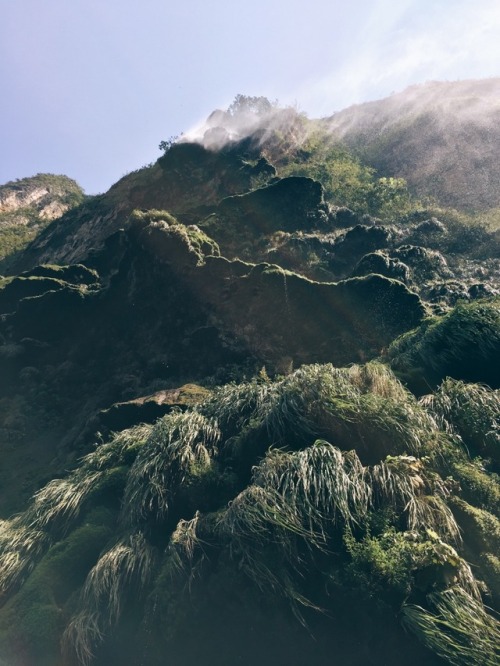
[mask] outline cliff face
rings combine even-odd
[[[392,207],[383,220],[326,202],[321,182],[305,175],[283,176],[292,160],[315,167],[314,158],[274,127],[232,142],[216,127],[210,127],[211,147],[187,142],[172,146],[156,164],[124,177],[105,194],[85,201],[49,224],[10,264],[10,274],[0,280],[0,661],[17,666],[191,665],[331,665],[385,664],[399,666],[403,652],[411,666],[496,665],[500,626],[489,609],[500,609],[499,437],[500,427],[500,242],[498,236],[450,211]],[[48,205],[42,186],[19,191],[10,186],[2,200],[6,216]],[[335,151],[343,169],[357,164]],[[277,155],[277,169],[267,160]]]
[[[82,199],[83,192],[76,182],[65,176],[56,176],[49,174],[39,174],[31,178],[26,178],[0,186],[0,214],[17,212],[26,209],[31,209],[37,212],[41,219],[50,221],[60,216]]]
[[[22,179],[0,186],[0,264],[4,271],[13,260],[15,253],[23,249],[50,222],[60,217],[69,210],[82,202],[84,197],[83,192],[76,182],[65,176],[57,176],[50,174],[38,174],[37,176]]]
[[[197,221],[210,212],[224,197],[250,191],[256,184],[267,182],[276,172],[264,159],[261,163],[249,162],[245,156],[233,151],[213,152],[197,144],[185,143],[173,146],[154,166],[141,169],[126,176],[119,181],[104,195],[95,197],[67,214],[40,234],[12,267],[12,271],[17,272],[31,268],[35,265],[49,262],[68,263],[80,261],[92,251],[99,251],[107,237],[127,225],[127,220],[134,209],[154,209],[167,210],[183,219]]]

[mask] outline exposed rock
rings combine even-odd
[[[442,234],[446,233],[446,228],[444,224],[436,218],[432,216],[432,218],[425,220],[418,224],[415,228],[415,233],[424,236]]]
[[[446,305],[453,306],[460,301],[466,301],[470,300],[470,294],[468,288],[463,282],[455,280],[447,280],[449,281],[436,283],[421,290],[426,299],[433,303],[445,303]]]
[[[0,186],[0,218],[2,213],[10,213],[18,211],[22,214],[23,210],[28,209],[35,211],[41,219],[52,220],[60,216],[83,198],[83,192],[75,181],[65,176],[55,176],[51,174],[39,174],[35,177],[26,178]]]
[[[361,218],[365,217],[356,213],[350,209],[346,207],[337,207],[332,211],[331,216],[331,220],[333,224],[337,227],[342,228],[350,228],[360,224],[366,224],[366,221]]]
[[[113,431],[119,431],[140,423],[152,423],[173,409],[180,409],[192,406],[204,400],[210,392],[199,386],[192,384],[187,384],[178,388],[159,391],[153,394],[124,402],[119,402],[104,410],[100,411],[98,416],[100,424],[107,429]]]
[[[474,300],[498,296],[500,292],[487,283],[474,283],[468,287],[468,294],[470,299]]]
[[[315,282],[268,264],[253,265],[214,256],[206,256],[203,264],[190,264],[189,270],[183,272],[182,279],[194,296],[210,309],[212,320],[218,328],[232,335],[262,360],[274,362],[285,356],[291,357],[295,364],[328,361],[342,364],[374,356],[401,330],[408,330],[423,317],[423,307],[416,295],[409,292],[401,283],[379,276],[352,279],[337,284]],[[167,243],[164,229],[151,225],[143,230],[139,238],[147,252],[175,268],[181,263],[179,246],[174,257],[166,251],[158,254],[157,249]]]
[[[258,183],[267,182],[276,171],[265,159],[258,159],[255,164],[249,162],[236,151],[216,152],[208,150],[197,144],[181,143],[173,145],[155,165],[141,169],[126,176],[119,181],[104,195],[92,198],[76,209],[69,212],[42,232],[10,269],[11,273],[18,273],[42,263],[80,263],[91,253],[99,252],[103,248],[107,238],[127,225],[131,212],[135,209],[164,209],[188,222],[197,221],[208,215],[224,197],[249,191]]]
[[[258,262],[268,262],[276,264],[285,269],[293,271],[312,279],[323,281],[330,281],[334,279],[333,273],[328,268],[334,244],[333,238],[328,234],[296,232],[292,233],[279,232],[270,236],[266,245],[260,243],[252,253]]]

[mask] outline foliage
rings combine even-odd
[[[496,462],[500,464],[500,390],[494,391],[483,385],[466,383],[448,378],[443,382],[435,393],[423,398],[426,408],[437,416],[443,429],[460,438],[472,456],[492,457]]]
[[[457,587],[429,595],[428,599],[432,610],[428,610],[416,605],[408,604],[403,607],[403,621],[406,627],[416,634],[425,644],[451,664],[455,666],[469,666],[473,664],[488,666],[496,666],[500,658],[500,622],[486,611],[480,602],[460,588]]]
[[[455,462],[453,466],[453,473],[460,485],[462,494],[466,500],[499,516],[500,516],[500,478],[497,474],[487,473],[485,468],[480,458],[472,461],[463,460],[459,462]]]
[[[58,204],[62,210],[68,210],[81,204],[84,200],[84,195],[82,190],[76,182],[68,177],[51,174],[37,174],[36,176],[15,180],[0,186],[0,200],[2,195],[18,197],[18,205],[13,209],[0,212],[0,265],[3,269],[7,268],[17,254],[27,246],[50,222],[53,217],[53,213],[45,214],[45,207],[50,208],[50,204]],[[42,190],[39,200],[30,201],[29,195],[37,189]]]
[[[162,636],[166,646],[179,635],[188,615],[190,589],[202,580],[238,574],[263,593],[286,601],[301,623],[313,609],[331,610],[334,601],[324,589],[376,599],[397,610],[402,607],[406,624],[438,655],[451,654],[465,634],[465,624],[450,637],[443,616],[460,623],[467,610],[475,609],[487,642],[495,635],[494,621],[480,603],[479,585],[466,561],[457,520],[471,519],[480,538],[467,542],[495,590],[495,565],[486,532],[498,527],[491,515],[454,497],[460,479],[473,478],[465,449],[458,446],[458,418],[438,401],[454,394],[453,405],[461,415],[470,400],[490,401],[490,393],[447,380],[437,398],[418,402],[383,363],[373,362],[344,368],[322,365],[305,366],[285,377],[270,378],[263,372],[252,381],[216,388],[201,404],[167,414],[152,426],[142,425],[117,434],[94,448],[66,478],[50,482],[36,494],[28,510],[4,525],[2,584],[6,594],[26,584],[8,603],[17,603],[32,584],[38,599],[46,598],[47,618],[56,621],[49,643],[65,628],[63,643],[68,663],[91,664],[99,648],[157,604],[171,624]],[[42,581],[46,559],[64,551],[79,530],[89,506],[109,507],[114,517],[113,536],[102,552],[71,571],[61,565],[61,579],[53,571],[49,588]],[[55,617],[51,600],[55,594],[73,598],[72,606]],[[446,465],[438,462],[449,446],[458,452]],[[489,503],[495,500],[487,486],[482,474],[482,493]],[[22,629],[34,637],[44,624],[35,619],[36,627]],[[442,478],[441,469],[455,473],[456,478]],[[441,605],[453,593],[453,605]]]
[[[368,533],[358,541],[349,530],[345,532],[344,541],[352,561],[345,568],[344,575],[349,582],[360,587],[371,596],[381,594],[391,589],[398,599],[409,594],[416,588],[426,591],[444,586],[458,575],[461,568],[469,575],[470,571],[455,549],[439,538],[436,533],[428,529],[427,532],[410,531],[402,532],[396,531],[392,526],[379,535],[372,535]],[[472,593],[477,593],[477,589],[473,586]]]
[[[280,168],[280,175],[298,175],[307,176],[319,181],[323,186],[326,199],[337,206],[346,206],[358,213],[390,218],[396,216],[405,214],[416,205],[410,198],[404,179],[391,177],[377,178],[375,169],[364,164],[343,145],[333,141],[329,133],[316,128],[309,135],[294,158]]]
[[[164,417],[157,422],[131,468],[125,491],[123,506],[123,521],[132,524],[140,523],[152,513],[158,520],[166,515],[177,490],[185,481],[194,468],[206,468],[210,466],[212,457],[217,451],[216,447],[220,437],[220,433],[216,425],[203,416],[195,412],[174,412]]]
[[[155,553],[142,534],[137,533],[121,541],[103,555],[89,573],[81,595],[81,609],[70,622],[63,637],[63,650],[70,654],[75,652],[80,664],[87,664],[91,662],[95,645],[102,641],[105,632],[119,621],[127,596],[135,584],[141,590],[151,579],[155,562]]]
[[[237,94],[227,111],[232,116],[237,116],[243,114],[264,115],[270,112],[279,105],[276,99],[273,103],[267,98],[263,96],[249,96],[241,94]]]
[[[100,550],[112,534],[112,524],[114,517],[110,512],[93,511],[86,518],[85,523],[76,529],[67,537],[50,548],[25,585],[18,594],[7,601],[0,617],[0,654],[7,657],[7,663],[15,663],[19,650],[19,644],[41,666],[51,666],[59,661],[60,636],[68,617],[67,605],[75,588],[82,584],[89,569],[95,562]]]
[[[390,345],[387,354],[391,367],[407,381],[414,390],[425,392],[423,387],[432,388],[438,384],[447,376],[471,382],[483,382],[495,389],[499,383],[498,370],[500,358],[500,301],[495,299],[459,304],[446,315],[427,320],[417,329],[398,338]]]
[[[160,148],[158,149],[166,153],[178,140],[179,139],[179,135],[172,135],[174,136],[170,136],[167,140],[161,140],[158,147]]]

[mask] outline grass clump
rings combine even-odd
[[[427,610],[420,606],[409,604],[403,607],[403,625],[417,635],[423,643],[453,666],[497,666],[500,660],[500,622],[492,615],[487,613],[480,601],[469,594],[459,587],[453,587],[447,590],[429,595],[428,600],[432,610]]]
[[[388,453],[419,453],[435,448],[440,435],[433,419],[402,386],[389,369],[377,363],[370,363],[364,367],[336,368],[329,364],[304,366],[292,374],[273,382],[254,382],[237,386],[231,385],[215,392],[211,399],[200,407],[201,411],[216,418],[224,435],[225,447],[230,446],[233,456],[248,454],[251,445],[255,447],[254,460],[264,454],[269,444],[297,448],[320,438],[333,442],[342,450],[355,449],[364,461],[375,462],[385,458]],[[255,435],[251,444],[249,432]]]
[[[104,554],[90,572],[83,588],[80,601],[80,610],[71,620],[63,636],[63,649],[68,654],[75,654],[80,664],[90,664],[94,650],[103,639],[107,631],[117,624],[122,614],[127,597],[134,589],[142,590],[152,578],[156,560],[155,552],[139,532],[122,540]]]
[[[225,576],[238,578],[241,589],[277,596],[274,602],[292,611],[304,624],[314,608],[336,613],[341,605],[361,598],[394,615],[406,603],[404,614],[422,641],[439,655],[451,654],[466,626],[454,633],[444,625],[479,607],[481,623],[488,611],[481,605],[479,590],[496,594],[498,522],[486,509],[498,501],[494,476],[466,457],[472,441],[487,439],[495,416],[494,391],[448,379],[435,396],[418,401],[383,364],[373,363],[338,369],[329,364],[305,366],[287,376],[271,380],[262,373],[256,380],[215,389],[204,402],[165,415],[152,426],[139,426],[117,434],[87,455],[67,478],[52,481],[36,495],[28,511],[6,524],[3,542],[6,594],[31,574],[16,600],[39,570],[45,549],[53,554],[76,534],[89,506],[104,505],[118,518],[105,551],[64,582],[51,584],[51,598],[73,598],[60,617],[67,660],[90,665],[98,651],[125,638],[124,632],[160,609],[153,625],[165,646],[175,644],[186,630],[184,618],[201,617],[211,605],[205,599],[202,611],[190,609],[190,594],[210,589],[218,600],[219,583]],[[457,608],[438,606],[452,590]],[[492,616],[488,614],[484,630],[490,636]],[[172,618],[172,626],[162,633],[161,623]]]
[[[422,394],[435,387],[448,377],[469,382],[485,383],[492,388],[500,388],[500,376],[498,370],[500,366],[500,299],[492,299],[459,304],[444,316],[428,320],[419,328],[400,337],[390,345],[387,354],[392,369],[416,392]]]
[[[435,393],[424,398],[423,403],[428,411],[434,414],[442,429],[459,438],[472,456],[490,457],[500,466],[500,390],[492,390],[483,385],[466,383],[462,381],[447,378]]]
[[[211,466],[211,461],[217,450],[220,432],[215,423],[204,416],[194,411],[188,412],[173,412],[158,420],[131,468],[125,491],[122,515],[124,522],[131,524],[137,524],[152,516],[159,521],[166,516],[177,490],[188,477],[194,468],[203,469]]]
[[[500,477],[494,473],[487,473],[480,458],[473,461],[463,460],[453,464],[452,469],[454,478],[460,483],[460,495],[467,501],[500,517]]]
[[[33,569],[41,557],[54,540],[60,539],[76,526],[83,511],[92,499],[109,483],[112,470],[131,463],[143,440],[150,430],[151,426],[138,426],[112,437],[110,442],[101,445],[82,459],[79,467],[65,479],[56,479],[50,482],[35,495],[32,503],[25,512],[8,521],[0,521],[0,592],[5,594],[22,583]]]

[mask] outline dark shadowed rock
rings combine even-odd
[[[346,207],[338,207],[332,211],[331,216],[331,220],[333,225],[337,227],[344,228],[350,228],[360,224],[364,224],[363,216],[356,213],[350,209]]]
[[[438,251],[419,246],[409,245],[403,245],[392,252],[392,255],[410,267],[412,279],[416,282],[423,282],[431,280],[454,277],[449,268],[447,262],[443,255]]]
[[[369,226],[358,224],[343,235],[336,241],[333,250],[333,257],[331,261],[331,270],[338,275],[349,275],[361,258],[365,255],[388,247],[391,234],[390,229],[384,226]]]
[[[168,243],[169,230],[151,225],[142,231],[139,240],[148,253],[173,267],[182,265],[186,268],[182,275],[183,283],[211,314],[211,319],[221,331],[228,333],[263,361],[276,363],[283,357],[291,357],[296,364],[328,360],[340,364],[374,356],[397,335],[397,331],[407,330],[420,321],[424,311],[418,296],[409,292],[402,283],[376,275],[348,280],[337,284],[315,282],[270,264],[255,265],[214,256],[206,256],[203,263],[189,265],[181,260],[180,246],[173,257],[167,250],[160,253],[156,250]],[[187,243],[183,254],[190,253]]]
[[[368,254],[363,257],[353,271],[353,276],[363,276],[372,273],[376,273],[394,279],[402,281],[406,284],[410,282],[410,270],[408,266],[398,259],[394,259],[383,252],[379,251],[377,252]]]

